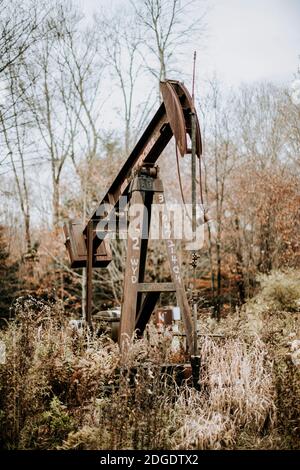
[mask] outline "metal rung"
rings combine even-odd
[[[165,283],[139,283],[138,286],[138,292],[175,292],[176,290],[174,284],[175,283],[169,282]]]

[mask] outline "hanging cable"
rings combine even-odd
[[[200,200],[203,210],[204,214],[205,213],[204,206],[203,189],[202,182],[202,172],[201,161],[201,157],[199,157],[199,182],[200,196]]]
[[[202,177],[202,173],[201,156],[199,159],[199,184],[200,196],[200,200],[202,208],[203,216],[203,222],[205,223],[209,221],[204,204],[203,190]]]

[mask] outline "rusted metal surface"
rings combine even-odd
[[[138,286],[138,291],[141,292],[175,292],[176,290],[173,282],[166,282],[164,283],[139,283]]]
[[[164,238],[171,272],[171,277],[174,284],[176,290],[176,294],[177,302],[181,312],[185,329],[187,341],[187,345],[190,353],[194,355],[193,330],[193,325],[192,318],[185,290],[183,279],[181,273],[181,269],[176,251],[176,246],[174,241],[172,238],[168,238],[167,233]],[[165,200],[163,192],[158,198],[155,194],[155,203],[165,205]],[[164,231],[166,228],[163,223]]]
[[[150,216],[147,225],[147,233],[142,233],[142,229],[134,236],[128,237],[128,244],[124,283],[124,295],[122,307],[119,341],[121,349],[125,352],[128,342],[137,328],[141,336],[154,308],[161,292],[176,292],[177,302],[181,310],[186,334],[187,343],[190,353],[193,353],[193,327],[191,314],[186,296],[178,257],[176,252],[175,243],[172,239],[165,237],[166,250],[168,257],[172,282],[164,283],[143,283],[145,269],[147,246],[142,249],[142,242],[146,241],[143,237],[148,238],[151,223]],[[147,204],[145,197],[149,195],[149,189],[145,190],[132,190],[130,204],[140,204],[144,202],[144,209],[148,215],[149,204]],[[164,192],[153,192],[154,196],[154,201],[159,204],[165,205]],[[141,187],[138,181],[134,181],[131,187],[136,188]],[[143,294],[147,294],[143,300],[142,296]],[[163,189],[162,181],[159,186]],[[141,176],[136,176],[135,179],[141,178]],[[154,187],[154,183],[150,186]]]
[[[130,186],[129,190],[130,192],[137,191],[143,191],[160,192],[164,189],[162,189],[161,180],[159,179],[155,179],[147,177],[144,175],[138,178],[134,178],[131,183]]]
[[[191,129],[191,115],[194,111],[195,115],[196,127],[196,155],[200,158],[202,154],[202,143],[200,127],[199,121],[196,113],[192,98],[189,92],[183,83],[176,81],[168,81],[175,89],[181,103],[185,119],[187,132],[192,140]]]
[[[172,308],[168,307],[162,307],[155,310],[155,321],[158,326],[172,326],[173,322],[173,313]]]
[[[160,292],[158,291],[149,291],[151,292],[147,292],[145,296],[141,307],[137,315],[136,320],[135,328],[139,337],[141,337],[144,331],[153,311],[158,300],[160,296]]]
[[[181,154],[183,157],[187,152],[187,148],[186,125],[184,115],[181,104],[179,100],[176,92],[172,86],[171,82],[161,82],[160,87],[162,95],[166,110],[167,117],[178,147]]]
[[[158,158],[163,150],[171,139],[173,134],[169,125],[165,110],[164,104],[162,104],[128,158],[115,178],[103,199],[99,204],[109,203],[115,206],[117,203],[121,195],[126,195],[128,192],[130,182],[133,174],[144,162],[149,163],[154,163]],[[96,221],[100,219],[97,208],[90,218]],[[101,240],[94,239],[94,245],[95,247],[100,244]],[[84,231],[86,233],[86,227]]]
[[[131,339],[135,330],[137,309],[138,293],[138,284],[140,279],[141,259],[141,242],[142,240],[140,236],[128,236],[127,251],[124,278],[124,285],[119,336],[119,342],[122,352],[125,353],[128,343]],[[143,204],[143,199],[142,192],[138,191],[134,191],[132,194],[131,201],[132,204]],[[129,229],[130,227],[130,220],[129,222]]]
[[[190,94],[180,81],[169,80],[161,83],[163,101],[153,118],[133,150],[115,178],[99,205],[110,204],[110,210],[115,209],[121,196],[131,194],[130,204],[142,204],[145,208],[144,217],[148,217],[147,229],[149,232],[151,213],[151,206],[154,199],[161,204],[165,204],[162,181],[157,177],[158,171],[154,165],[173,135],[182,156],[192,151],[188,148],[187,134],[192,135],[192,115],[195,115],[195,147],[196,155],[200,158],[202,150],[200,129],[198,120]],[[119,333],[119,341],[122,348],[125,339],[131,339],[136,328],[142,334],[154,308],[161,292],[170,292],[175,290],[178,304],[180,308],[186,333],[187,342],[190,354],[194,354],[193,347],[193,324],[173,240],[166,238],[166,248],[170,266],[172,282],[162,284],[156,283],[150,284],[144,282],[145,269],[148,243],[148,234],[142,233],[128,238],[127,257],[125,270],[123,299]],[[101,234],[97,229],[97,223],[102,220],[109,220],[110,211],[103,217],[97,208],[85,228],[77,223],[69,223],[64,228],[66,239],[66,245],[70,258],[72,267],[87,267],[87,293],[86,320],[91,323],[92,293],[92,267],[106,267],[112,259],[108,243],[105,238],[106,230],[105,226],[101,228]]]
[[[150,163],[155,163],[174,134],[169,120],[172,119],[174,129],[176,118],[172,118],[172,110],[168,103],[174,101],[177,102],[173,106],[177,111],[177,118],[179,114],[181,123],[176,132],[175,136],[177,143],[181,142],[181,149],[185,150],[187,145],[182,144],[186,139],[186,133],[191,134],[191,113],[193,109],[192,99],[188,91],[182,83],[174,80],[163,82],[161,84],[167,103],[162,103],[148,126],[128,158],[115,178],[103,199],[99,204],[109,203],[115,206],[121,195],[127,194],[132,173],[145,164]],[[202,152],[200,126],[196,116],[196,136],[197,154],[199,158]],[[94,250],[104,241],[95,235],[93,244]],[[96,221],[100,219],[97,208],[92,215],[91,219]],[[172,97],[168,98],[168,91],[172,93]],[[166,92],[165,83],[169,85]],[[182,114],[184,119],[184,127],[183,125]],[[87,233],[85,227],[84,233]]]
[[[72,221],[64,225],[65,243],[68,254],[70,260],[70,264],[72,268],[81,268],[87,266],[87,252],[86,237],[83,233],[83,224],[79,221]],[[109,244],[107,240],[103,240],[105,241],[93,251],[94,255],[93,260],[93,266],[98,268],[102,267],[106,267],[110,262],[112,260],[112,256]]]

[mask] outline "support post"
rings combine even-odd
[[[152,201],[163,206],[163,217],[169,219],[165,210],[165,200],[162,181],[149,171],[148,177],[139,175],[132,180],[130,191],[131,196],[129,210],[129,222],[127,248],[127,255],[124,279],[124,291],[119,334],[119,343],[124,361],[128,345],[136,328],[142,334],[161,292],[170,291],[176,292],[177,302],[181,310],[186,334],[188,351],[192,355],[196,354],[193,334],[194,330],[192,317],[185,290],[175,242],[171,236],[171,227],[165,227],[169,224],[162,223],[162,227],[171,274],[172,283],[164,283],[160,285],[155,283],[148,284],[143,282],[145,270],[151,214],[151,207]],[[130,207],[139,205],[138,227],[136,213],[130,214]]]
[[[186,333],[187,345],[190,354],[195,354],[194,350],[193,333],[193,324],[190,309],[186,295],[184,284],[181,274],[181,268],[177,254],[175,242],[171,236],[172,230],[171,224],[167,222],[162,224],[164,239],[171,273],[171,277],[175,287],[177,302],[182,315],[184,327]],[[163,192],[155,196],[155,201],[160,204],[165,205],[165,197]],[[164,213],[166,221],[168,220],[168,215]]]
[[[131,339],[135,329],[137,308],[137,290],[141,265],[141,242],[142,240],[140,231],[138,229],[133,235],[131,221],[129,215],[129,221],[127,247],[126,264],[125,266],[123,300],[120,323],[119,338],[119,344],[123,355],[126,351],[128,343]],[[143,198],[141,192],[135,190],[132,194],[130,202],[131,206],[139,204],[143,208]]]
[[[87,257],[86,280],[86,301],[85,320],[90,327],[92,324],[91,320],[92,302],[92,278],[93,256],[93,222],[92,220],[88,222],[87,231]]]
[[[124,287],[122,308],[119,335],[119,344],[123,355],[126,351],[126,345],[131,339],[136,327],[137,317],[141,309],[142,303],[142,294],[138,288],[139,284],[143,283],[144,279],[149,235],[151,212],[151,208],[153,197],[153,192],[157,190],[157,168],[152,165],[141,167],[132,181],[129,188],[130,202],[128,214],[129,220],[127,246],[127,254],[124,278]],[[138,209],[138,219],[136,213],[131,213],[131,208]]]

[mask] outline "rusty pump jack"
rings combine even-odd
[[[143,134],[111,185],[98,207],[105,205],[110,209],[104,214],[97,209],[92,215],[85,227],[75,222],[70,222],[64,226],[66,245],[73,268],[87,267],[86,321],[91,325],[92,289],[92,267],[106,267],[112,259],[107,233],[103,228],[103,220],[109,220],[110,212],[117,209],[121,196],[130,197],[130,205],[140,203],[146,208],[145,215],[148,219],[145,225],[147,233],[140,233],[135,237],[128,237],[127,254],[124,281],[124,291],[119,333],[119,344],[122,351],[126,349],[126,343],[132,336],[135,331],[142,335],[161,292],[176,292],[177,301],[180,308],[186,335],[188,351],[192,360],[197,354],[197,347],[195,343],[196,332],[186,295],[174,243],[171,238],[166,239],[166,249],[169,260],[172,282],[164,283],[145,283],[144,279],[151,211],[153,201],[163,205],[165,202],[162,182],[158,176],[158,168],[155,163],[173,135],[182,158],[186,153],[200,158],[202,151],[200,127],[192,98],[183,83],[173,80],[166,80],[160,84],[163,101]],[[192,142],[192,148],[188,148],[187,134]],[[102,230],[96,227],[101,222]]]

